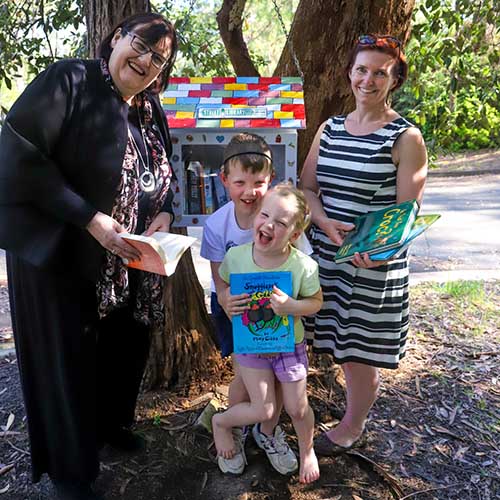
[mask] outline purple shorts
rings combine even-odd
[[[305,341],[295,345],[295,351],[290,353],[281,353],[274,355],[246,354],[234,354],[239,365],[247,368],[272,370],[277,378],[280,382],[295,382],[306,378],[308,369],[308,360],[306,350],[306,344]]]

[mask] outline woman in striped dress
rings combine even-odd
[[[320,126],[303,167],[301,182],[312,211],[312,242],[319,265],[324,301],[323,309],[309,320],[306,328],[315,352],[331,354],[335,362],[342,365],[346,383],[346,412],[340,423],[333,429],[317,438],[315,445],[317,453],[327,455],[339,453],[360,444],[367,415],[376,398],[379,385],[379,368],[397,368],[400,359],[404,356],[408,322],[408,263],[406,255],[388,262],[372,262],[367,254],[357,255],[352,261],[338,265],[334,263],[334,256],[346,233],[354,227],[352,223],[355,217],[413,198],[421,202],[427,173],[427,158],[425,145],[420,131],[390,108],[389,94],[401,86],[407,75],[407,65],[398,40],[390,36],[365,35],[359,38],[352,52],[346,72],[356,103],[356,109],[347,115],[332,117]]]

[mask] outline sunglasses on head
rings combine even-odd
[[[368,34],[359,36],[357,43],[360,45],[370,46],[385,47],[396,49],[401,49],[401,42],[397,38],[387,35],[377,36]]]

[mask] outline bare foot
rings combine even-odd
[[[310,483],[320,478],[320,474],[318,461],[313,449],[308,451],[303,455],[301,454],[300,458],[300,462],[299,481],[302,483]]]
[[[349,426],[345,423],[342,420],[335,428],[326,433],[328,437],[333,443],[343,447],[349,447],[356,441],[360,438],[363,432],[364,428],[359,429],[355,429]]]
[[[220,425],[220,414],[215,414],[212,419],[212,428],[214,439],[215,445],[219,456],[224,458],[229,459],[233,457],[235,453],[234,446],[234,442],[232,434],[232,429],[225,428]]]

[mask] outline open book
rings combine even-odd
[[[126,233],[121,233],[120,236],[133,246],[140,251],[142,255],[140,260],[125,262],[128,267],[139,269],[150,272],[168,276],[173,274],[180,259],[183,254],[196,240],[196,238],[182,235],[164,232],[156,232],[149,236],[137,235]]]

